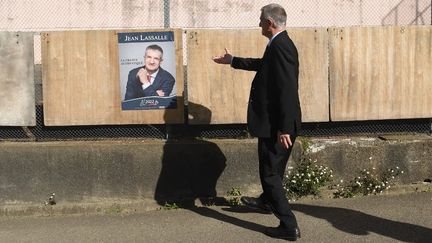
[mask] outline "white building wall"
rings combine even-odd
[[[20,0],[0,0],[0,31],[34,31],[84,29],[152,28],[160,28],[164,26],[164,0]],[[431,0],[425,0],[283,0],[281,1],[273,1],[284,6],[287,12],[288,17],[287,26],[292,27],[312,27],[374,25],[394,25],[431,24]],[[181,28],[250,28],[257,27],[261,7],[269,2],[264,0],[213,0],[209,1],[197,0],[170,0],[170,26]]]

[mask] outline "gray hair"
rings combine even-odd
[[[163,49],[158,45],[155,44],[147,46],[146,51],[150,49],[151,50],[156,50],[160,52],[161,52],[161,57],[163,57]]]
[[[277,27],[285,27],[286,23],[287,16],[285,11],[283,7],[282,6],[278,4],[272,3],[273,4],[269,4],[261,8],[262,13],[264,18],[270,18],[274,20],[276,28]]]

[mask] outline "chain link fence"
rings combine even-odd
[[[0,0],[0,31],[36,31],[90,29],[158,28],[168,27],[179,28],[257,28],[261,7],[269,3],[265,0],[214,0],[210,1],[198,0],[59,0],[55,1],[45,0]],[[281,4],[286,10],[288,16],[287,27],[321,27],[400,25],[431,25],[431,0],[286,0],[272,1]]]
[[[260,8],[269,2],[261,0],[216,0],[212,1],[190,0],[60,0],[56,1],[40,0],[0,0],[0,31],[27,31],[34,32],[35,56],[35,77],[36,113],[37,125],[33,127],[0,127],[0,140],[29,141],[64,140],[136,139],[147,138],[159,139],[193,137],[216,138],[249,138],[246,124],[214,125],[155,125],[46,127],[43,123],[43,104],[40,45],[40,32],[45,31],[116,29],[173,28],[191,29],[196,28],[227,28],[231,29],[248,28],[258,28]],[[288,16],[287,27],[328,27],[402,25],[432,25],[431,0],[282,0],[273,2],[278,3],[285,7]],[[370,121],[315,123],[304,123],[302,136],[330,136],[337,135],[399,133],[432,133],[432,119],[409,119],[406,120]],[[187,77],[184,84],[187,88]],[[186,42],[184,48],[186,53]]]

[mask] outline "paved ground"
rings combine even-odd
[[[284,242],[269,238],[262,233],[265,226],[275,226],[278,222],[274,216],[261,214],[243,207],[232,208],[225,206],[212,206],[187,209],[152,211],[142,213],[68,216],[34,217],[0,217],[0,242],[219,242]],[[299,222],[303,236],[299,242],[432,242],[432,192],[419,192],[397,195],[373,196],[350,199],[336,199],[302,200],[291,204]]]

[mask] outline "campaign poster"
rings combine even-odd
[[[177,108],[176,67],[174,36],[174,32],[168,31],[166,32],[140,32],[118,33],[119,67],[120,83],[122,110],[139,110],[162,109],[173,109]]]

